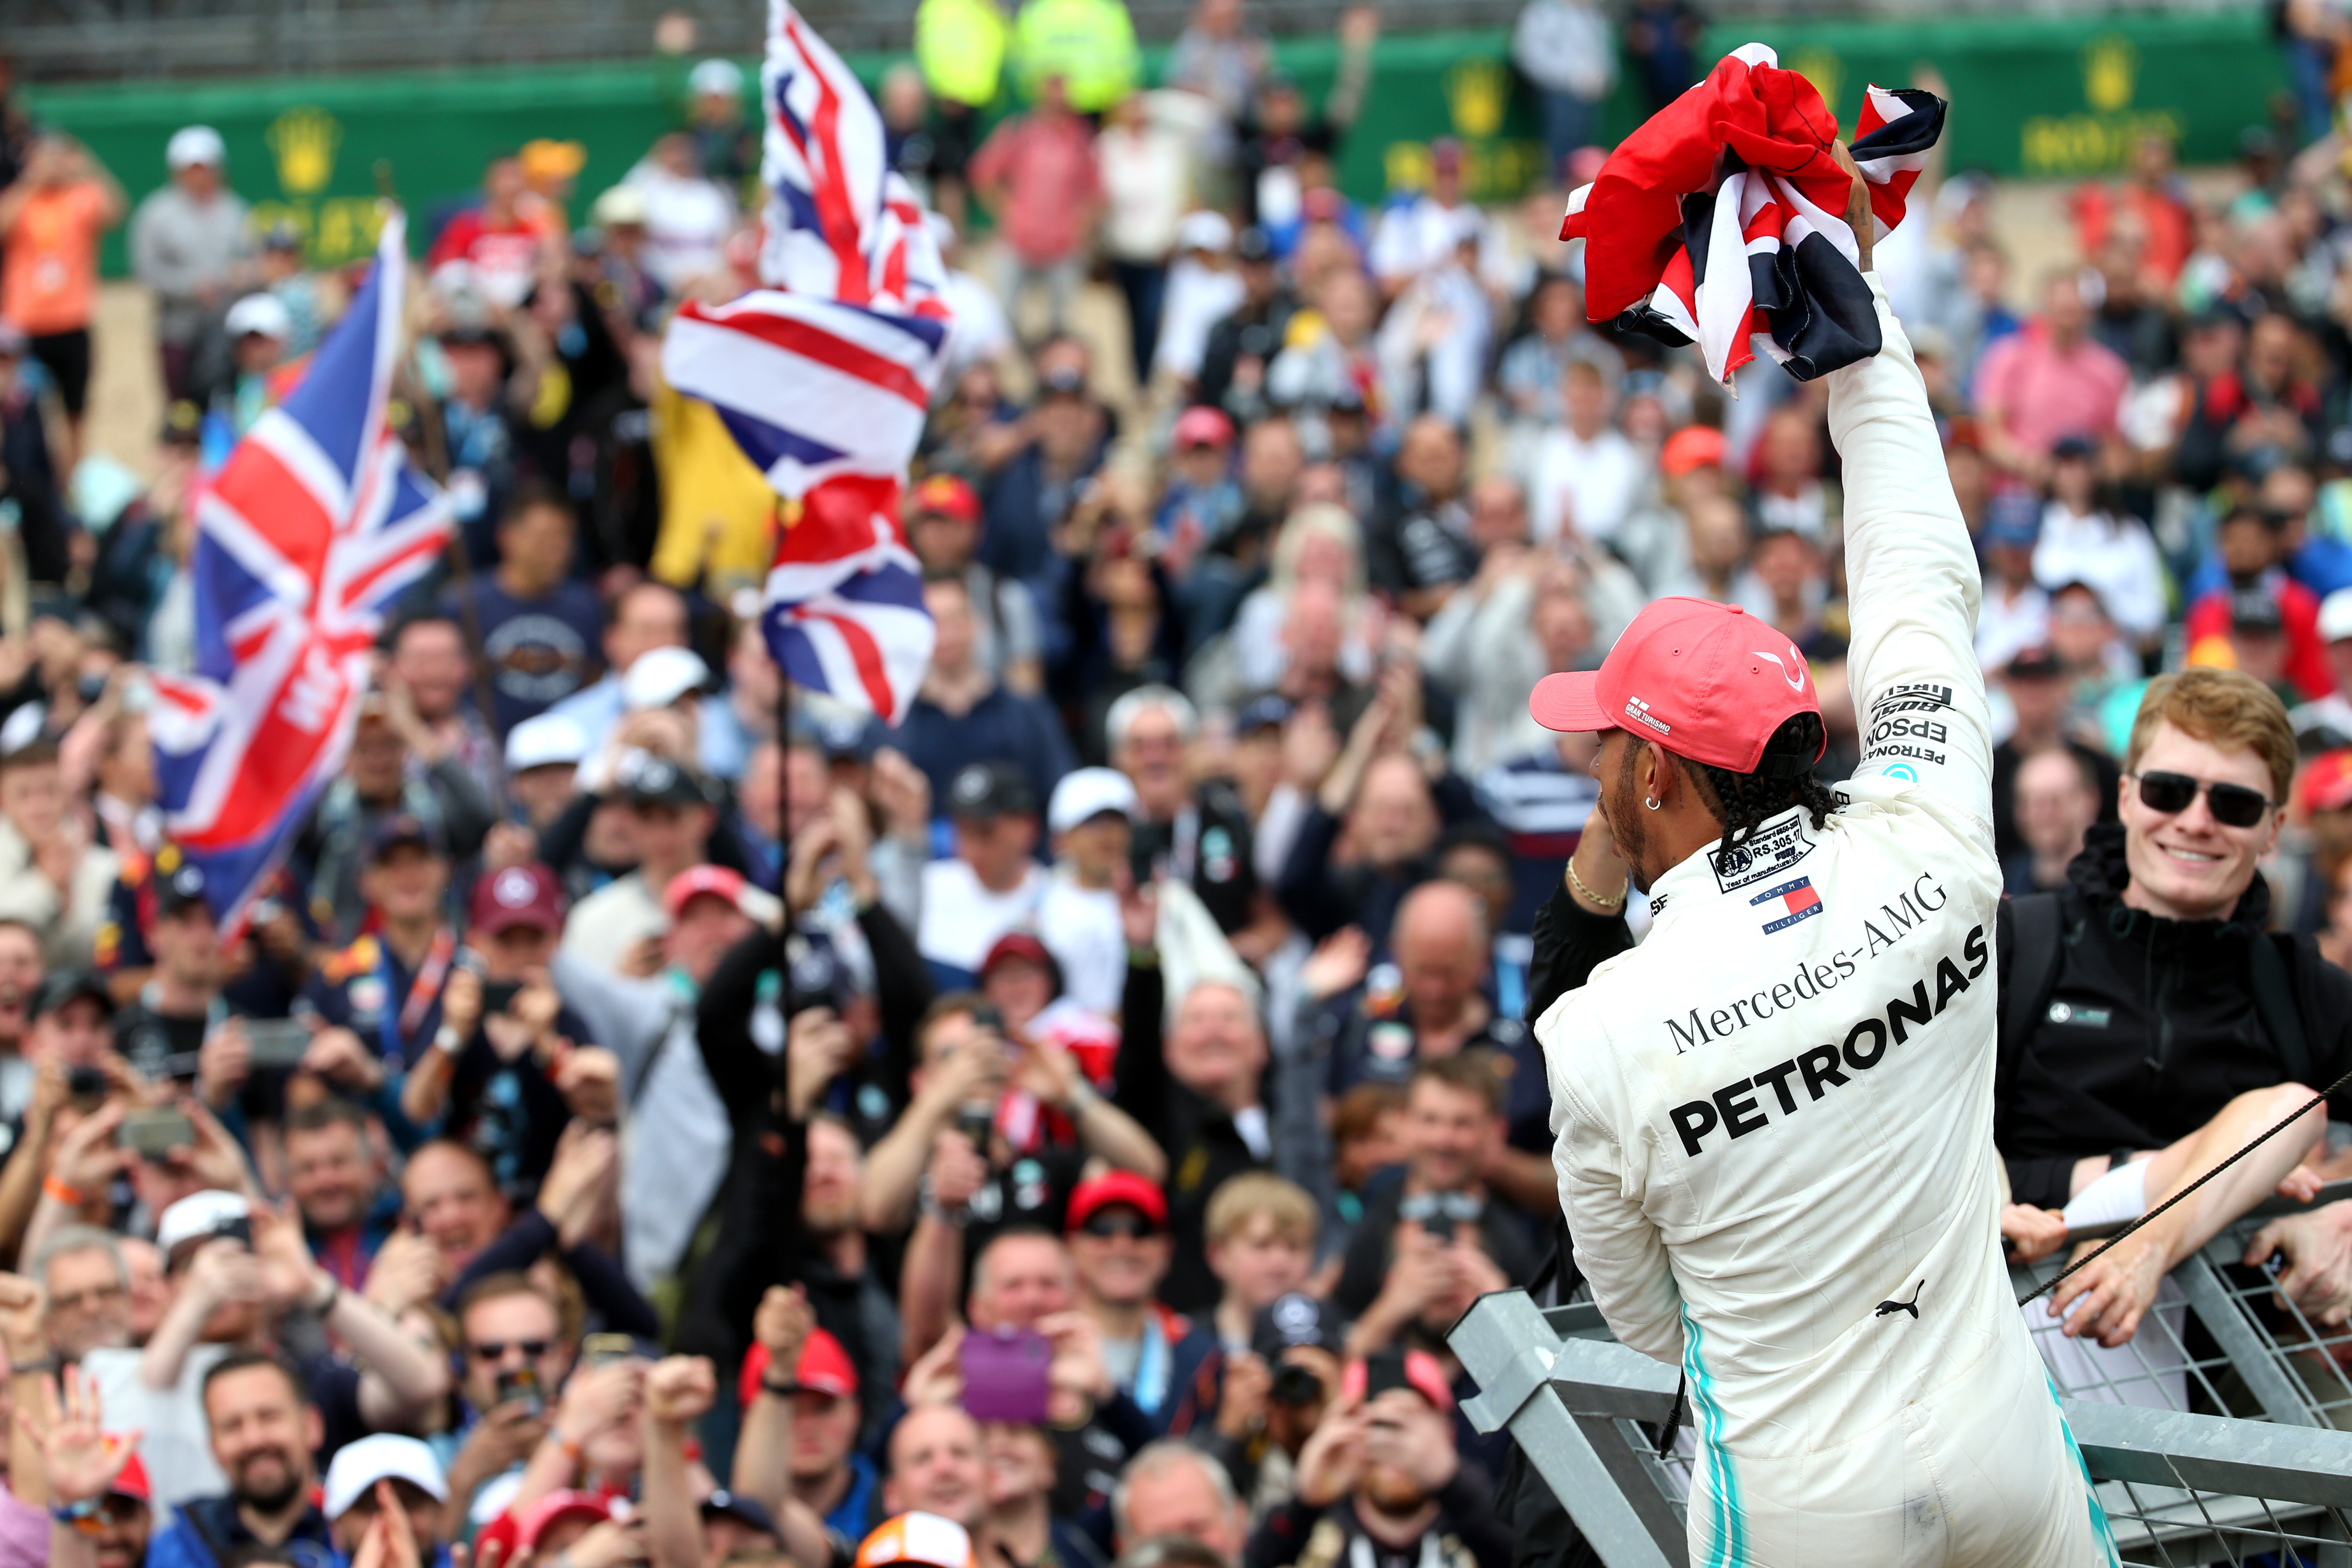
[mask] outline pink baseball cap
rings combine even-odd
[[[1801,713],[1821,714],[1819,700],[1803,656],[1784,636],[1738,607],[1690,597],[1667,597],[1649,604],[1621,635],[1598,670],[1550,674],[1538,683],[1529,698],[1529,712],[1544,727],[1568,733],[1622,728],[1691,761],[1743,773],[1757,772],[1768,742],[1785,721]]]

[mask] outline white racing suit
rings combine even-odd
[[[1651,890],[1656,922],[1643,945],[1604,963],[1538,1022],[1554,1100],[1555,1166],[1578,1262],[1620,1341],[1684,1369],[1698,1447],[1687,1517],[1691,1563],[1801,1568],[2085,1568],[2116,1561],[2109,1531],[2011,1293],[1998,1237],[1999,1164],[1991,1136],[1997,1000],[1991,945],[2001,882],[1991,846],[1988,706],[1972,643],[1979,579],[1910,348],[1873,276],[1885,348],[1830,377],[1830,426],[1843,465],[1851,618],[1850,684],[1866,732],[1848,803],[1816,831],[1801,808],[1775,818],[1718,874],[1712,847],[1671,868]],[[1759,622],[1758,653],[1804,679],[1797,652]]]

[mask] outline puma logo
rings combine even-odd
[[[1916,1321],[1920,1317],[1917,1303],[1920,1294],[1924,1290],[1925,1278],[1915,1288],[1912,1297],[1907,1300],[1884,1300],[1875,1309],[1874,1316],[1879,1317],[1890,1316],[1898,1311],[1909,1313]]]
[[[1793,691],[1801,693],[1805,689],[1806,668],[1801,658],[1791,646],[1789,656],[1793,667],[1776,654],[1760,650],[1751,650],[1754,656],[1769,661],[1780,669],[1782,678]]]

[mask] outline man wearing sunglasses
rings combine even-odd
[[[2276,843],[2298,751],[2281,700],[2244,672],[2196,668],[2158,679],[2144,696],[2125,757],[2118,826],[2094,826],[2061,891],[2018,900],[2002,910],[2000,1047],[1995,1127],[2014,1202],[2002,1226],[2021,1258],[2043,1255],[2063,1239],[2049,1211],[2077,1226],[2135,1217],[2202,1175],[2352,1067],[2352,977],[2322,960],[2312,940],[2269,933],[2270,892],[2256,866]],[[2316,1110],[2059,1288],[2033,1320],[2062,1384],[2097,1376],[2091,1341],[2111,1351],[2133,1338],[2169,1268],[2273,1191],[2300,1196],[2329,1175],[2352,1173],[2352,1161],[2321,1162],[2325,1114]],[[2341,1326],[2352,1311],[2352,1203],[2277,1220],[2254,1237],[2246,1263],[2281,1257],[2280,1288],[2321,1328]],[[2352,1097],[2332,1113],[2352,1116]]]

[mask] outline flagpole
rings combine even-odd
[[[788,894],[792,835],[789,815],[789,763],[793,683],[781,660],[776,660],[778,675],[776,717],[780,770],[779,827],[776,890],[782,911],[781,939],[785,950],[783,979],[788,992],[790,968],[789,943],[794,929],[794,918]],[[780,495],[773,507],[774,536],[769,554],[772,561],[786,526],[786,501]],[[762,618],[765,614],[763,588]]]

